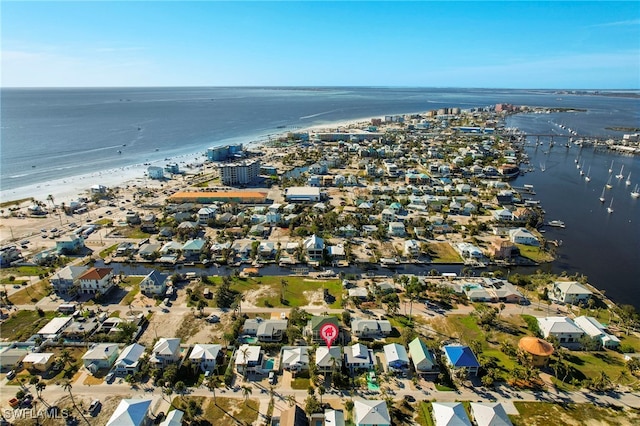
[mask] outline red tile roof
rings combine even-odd
[[[93,267],[77,278],[80,280],[101,280],[112,272],[114,268],[97,268]]]

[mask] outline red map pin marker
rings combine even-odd
[[[327,323],[322,326],[319,333],[321,338],[324,340],[329,350],[331,348],[331,344],[337,339],[339,331],[337,326],[331,323]]]

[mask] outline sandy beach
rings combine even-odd
[[[141,185],[149,187],[158,186],[160,182],[152,180],[146,177],[146,171],[149,165],[163,166],[168,162],[175,162],[179,164],[180,168],[188,174],[195,173],[195,169],[187,169],[187,165],[200,166],[206,161],[202,151],[173,157],[168,160],[158,160],[145,163],[139,163],[129,166],[99,171],[92,173],[58,179],[47,182],[6,190],[0,190],[0,202],[4,203],[27,198],[31,198],[45,203],[49,195],[53,196],[55,204],[66,203],[75,200],[80,196],[87,193],[93,185],[103,185],[109,188]],[[336,129],[353,128],[360,126],[368,125],[373,117],[366,117],[327,123],[319,124],[292,131],[296,133],[305,132],[335,131]],[[264,138],[259,140],[254,139],[245,143],[245,149],[254,150],[260,149],[269,139]],[[272,135],[270,139],[276,139],[291,132],[287,131]]]

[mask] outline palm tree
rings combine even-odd
[[[218,381],[217,377],[213,376],[210,376],[207,380],[205,384],[206,387],[213,393],[214,405],[218,406],[217,405],[217,402],[215,390],[218,386]]]
[[[291,407],[295,406],[297,402],[295,396],[293,395],[289,395],[285,397],[285,399],[290,407]]]
[[[249,386],[242,386],[242,393],[244,397],[245,403],[246,404],[249,395],[252,394],[252,388]]]
[[[283,302],[286,300],[285,297],[285,290],[287,286],[288,288],[288,283],[286,279],[281,279],[281,283],[280,281],[281,287],[281,302]]]
[[[71,398],[73,407],[79,412],[81,416],[85,421],[86,423],[90,425],[89,421],[86,418],[83,413],[76,404],[72,393],[72,385],[70,381],[66,380],[63,384],[62,386],[63,390],[68,391],[70,398]]]
[[[46,384],[42,381],[38,381],[35,386],[36,392],[39,399],[42,400],[42,391],[46,388]]]
[[[320,396],[320,403],[322,406],[322,397],[326,392],[326,390],[324,386],[320,386],[318,389],[318,392]]]
[[[246,381],[247,376],[248,358],[248,354],[249,348],[250,347],[246,346],[242,349],[241,348],[241,352],[243,356],[243,372],[244,380]]]

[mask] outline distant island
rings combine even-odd
[[[622,132],[640,132],[640,128],[638,127],[631,127],[617,126],[614,126],[610,127],[605,127],[606,130],[610,130]]]

